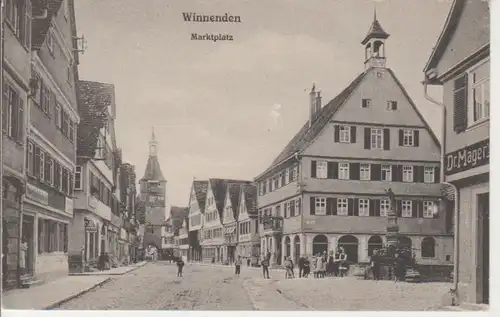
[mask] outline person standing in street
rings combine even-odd
[[[269,278],[269,260],[266,256],[261,262],[261,265],[263,270],[263,274],[264,278],[270,279]]]
[[[301,278],[304,274],[304,265],[305,259],[303,255],[298,259],[299,274],[299,278]]]
[[[374,280],[379,280],[380,276],[380,263],[378,253],[379,253],[377,249],[375,249],[370,259],[370,264],[373,277]]]
[[[179,277],[183,277],[182,273],[184,265],[185,264],[183,260],[182,261],[182,257],[179,257],[177,260],[177,265],[178,269],[177,276]]]
[[[239,276],[240,274],[241,267],[242,263],[241,257],[239,254],[235,262],[235,275]]]

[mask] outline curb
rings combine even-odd
[[[71,276],[115,276],[124,275],[133,271],[146,265],[149,262],[145,262],[142,264],[131,267],[130,266],[130,270],[120,273],[115,273],[101,274],[97,274],[79,273],[72,273],[68,275]]]
[[[51,310],[65,303],[82,295],[98,287],[100,287],[111,280],[110,276],[104,280],[105,281],[100,282],[73,295],[64,299],[60,300],[55,303],[45,307],[41,308],[41,310]]]

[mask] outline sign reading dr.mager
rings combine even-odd
[[[489,138],[456,151],[447,154],[445,162],[446,166],[445,173],[447,176],[451,175],[471,169],[477,167],[489,164]]]

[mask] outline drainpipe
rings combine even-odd
[[[3,69],[4,69],[3,64],[4,29],[4,1],[0,0],[0,86],[1,94],[2,98],[0,98],[0,153],[3,153],[3,98],[3,76],[4,78]],[[0,155],[0,188],[3,188],[3,155]],[[0,193],[0,215],[3,215],[3,193]],[[3,273],[6,268],[3,267],[3,259],[5,250],[3,250],[3,242],[1,247],[2,251],[2,280],[3,278]],[[3,230],[7,229],[2,226],[2,237],[3,235]],[[3,282],[2,284],[2,290],[3,288]]]
[[[454,257],[453,280],[453,290],[457,291],[458,283],[458,269],[459,247],[458,235],[459,233],[459,193],[457,188],[455,185],[445,181],[444,167],[445,167],[444,161],[445,159],[445,144],[446,122],[446,108],[444,104],[436,100],[429,96],[427,91],[428,85],[428,78],[426,73],[424,82],[422,83],[424,87],[424,97],[431,102],[441,107],[442,111],[442,128],[441,135],[442,139],[441,144],[441,160],[440,179],[440,183],[447,185],[453,188],[454,192]]]

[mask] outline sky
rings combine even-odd
[[[148,156],[148,145],[153,125],[158,143],[158,158],[167,182],[169,205],[187,206],[193,179],[224,178],[251,180],[265,169],[307,120],[309,108],[308,93],[314,83],[322,93],[324,105],[346,87],[364,68],[364,48],[360,43],[366,34],[373,19],[374,5],[380,24],[391,35],[386,42],[387,66],[392,69],[439,138],[440,109],[425,99],[422,85],[423,69],[441,31],[453,0],[239,0],[189,0],[75,0],[77,30],[87,41],[86,51],[80,56],[79,79],[115,84],[117,117],[115,129],[118,147],[122,148],[124,161],[135,165],[138,178],[143,176]],[[241,16],[242,23],[185,23],[182,12],[221,15],[225,13]],[[193,41],[190,35],[194,33],[232,34],[234,41]],[[440,100],[440,91],[429,90],[433,97]]]

